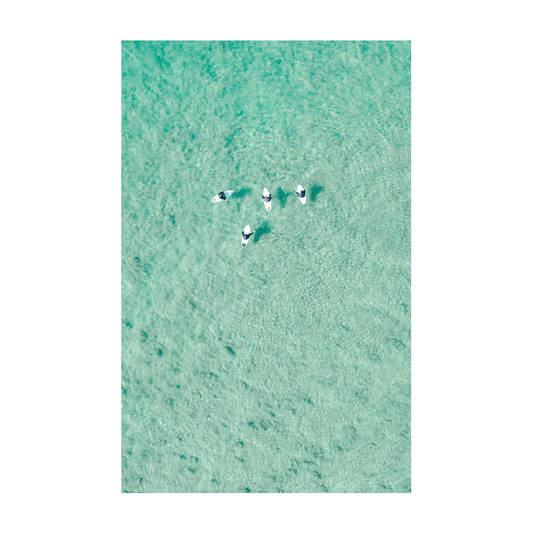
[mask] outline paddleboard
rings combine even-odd
[[[298,185],[296,194],[299,198],[301,203],[305,205],[306,202],[305,191],[301,185]]]
[[[263,200],[265,202],[265,206],[268,213],[269,212],[271,211],[271,201],[267,202]],[[263,193],[263,197],[268,197],[269,195],[268,189],[264,188]]]
[[[216,203],[222,201],[223,201],[217,194],[211,201],[212,203]],[[230,198],[229,197],[233,192],[233,190],[228,190],[230,191],[224,191],[226,196],[226,198]]]
[[[242,233],[242,236],[241,245],[244,249],[247,245],[250,237],[254,232],[251,232],[250,226],[248,224],[244,229]],[[245,236],[246,235],[249,237],[245,238]]]

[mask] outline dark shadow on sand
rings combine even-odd
[[[257,243],[263,235],[265,235],[271,232],[272,230],[268,223],[268,222],[265,221],[260,227],[255,230],[254,239],[253,243]]]
[[[316,184],[313,184],[310,189],[310,198],[312,202],[315,202],[318,195],[318,194],[324,190],[324,187],[321,186]]]
[[[279,187],[277,191],[277,197],[279,201],[282,208],[284,208],[288,198],[290,195],[290,193],[287,193],[280,188],[282,187]]]

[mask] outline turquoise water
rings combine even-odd
[[[410,120],[410,42],[123,42],[122,55],[122,492],[410,492]],[[209,202],[220,190],[235,189],[229,204]],[[240,248],[241,232],[248,223],[255,232],[246,249]],[[263,186],[273,194],[271,213],[267,213],[261,198]],[[299,183],[307,190],[307,205],[301,205],[294,192]]]

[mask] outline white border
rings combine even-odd
[[[235,513],[359,513],[364,514],[431,513],[431,190],[431,20],[278,20],[274,22],[267,20],[105,20],[101,22],[102,70],[101,107],[102,115],[102,262],[102,398],[102,440],[101,457],[102,477],[101,512],[107,514],[152,513]],[[121,400],[120,395],[121,369],[121,64],[121,44],[123,40],[161,41],[188,40],[296,40],[411,41],[412,121],[412,352],[412,423],[411,427],[412,491],[408,494],[121,494]]]

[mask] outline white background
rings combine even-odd
[[[427,20],[103,20],[101,28],[102,44],[102,153],[102,353],[101,362],[102,384],[102,513],[427,513],[431,511],[431,198],[431,22]],[[365,41],[411,41],[412,123],[412,377],[412,449],[411,494],[121,494],[121,167],[121,44],[122,40],[155,41],[206,40]]]

